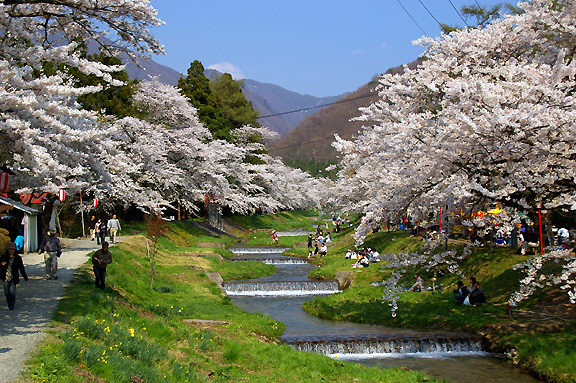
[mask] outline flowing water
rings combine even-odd
[[[226,282],[224,287],[235,305],[246,311],[262,313],[284,323],[286,328],[281,339],[295,349],[327,355],[335,359],[384,368],[393,367],[403,367],[415,370],[423,370],[430,375],[452,382],[475,381],[485,383],[522,383],[539,382],[535,378],[512,366],[501,358],[481,350],[479,339],[469,334],[446,332],[431,333],[389,328],[383,326],[324,320],[306,313],[302,308],[302,304],[314,296],[338,293],[336,281],[312,281],[307,276],[314,266],[297,259],[282,256],[279,248],[238,248],[231,250],[240,255],[234,261],[260,261],[275,265],[277,270],[275,274],[256,279]]]

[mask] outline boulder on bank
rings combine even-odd
[[[346,289],[351,286],[353,278],[353,272],[351,271],[338,271],[335,278],[338,283],[338,287],[340,291]]]

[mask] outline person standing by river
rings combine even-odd
[[[16,245],[11,242],[7,245],[6,253],[0,258],[0,278],[3,282],[5,295],[7,300],[8,307],[10,310],[14,310],[16,297],[16,286],[19,282],[20,273],[26,282],[28,281],[28,277],[26,273],[22,258],[16,251]]]

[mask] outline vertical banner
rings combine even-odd
[[[1,172],[3,173],[0,173],[0,191],[5,192],[8,190],[9,178],[9,173],[5,172]]]

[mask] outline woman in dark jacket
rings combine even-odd
[[[19,282],[20,273],[26,282],[28,279],[21,256],[16,253],[16,245],[12,242],[7,245],[6,253],[0,258],[0,278],[3,282],[5,294],[10,311],[14,309],[16,297],[16,286]]]

